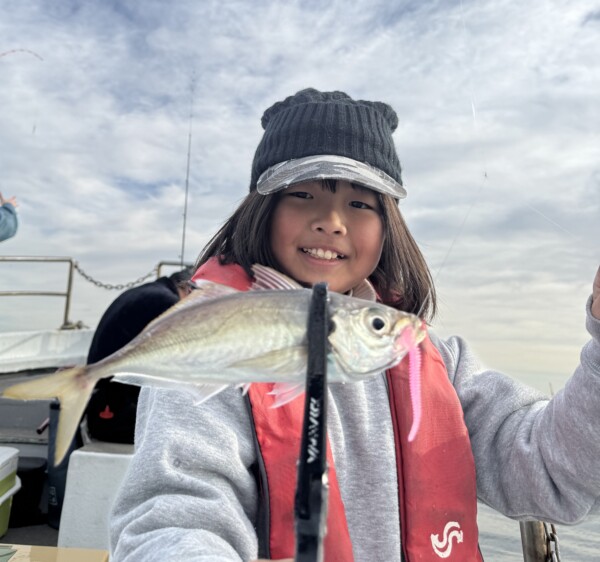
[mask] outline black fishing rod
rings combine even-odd
[[[295,502],[296,562],[321,562],[323,558],[323,541],[326,531],[328,483],[327,476],[326,446],[327,390],[327,365],[328,337],[331,327],[328,309],[327,283],[318,283],[313,288],[307,329],[308,347],[308,359],[304,415]]]

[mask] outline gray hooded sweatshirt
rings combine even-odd
[[[239,389],[229,389],[198,406],[188,393],[169,390],[143,389],[140,397],[136,435],[136,451],[111,516],[111,562],[191,561],[196,562],[248,561],[258,557],[258,540],[255,528],[258,497],[257,483],[251,467],[257,461],[249,414]],[[456,336],[443,340],[429,334],[442,357],[463,409],[475,460],[479,499],[507,516],[516,519],[536,518],[563,524],[574,524],[600,509],[600,321],[590,316],[591,297],[587,304],[587,328],[592,338],[582,349],[581,360],[569,382],[551,400],[499,372],[482,368],[466,343]],[[356,562],[397,562],[401,561],[396,468],[393,432],[384,374],[362,383],[329,385],[328,431]],[[443,529],[433,531],[442,536]]]

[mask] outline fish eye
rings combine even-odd
[[[381,331],[386,325],[385,321],[380,317],[376,317],[372,319],[371,324],[374,330],[379,331]]]

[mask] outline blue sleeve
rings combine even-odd
[[[16,234],[18,226],[18,221],[15,207],[10,203],[6,203],[0,207],[0,241],[6,240],[12,237]]]

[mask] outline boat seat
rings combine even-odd
[[[70,457],[59,529],[58,547],[84,548],[109,550],[108,519],[112,506],[133,454],[133,445],[98,442],[93,442],[73,452]]]

